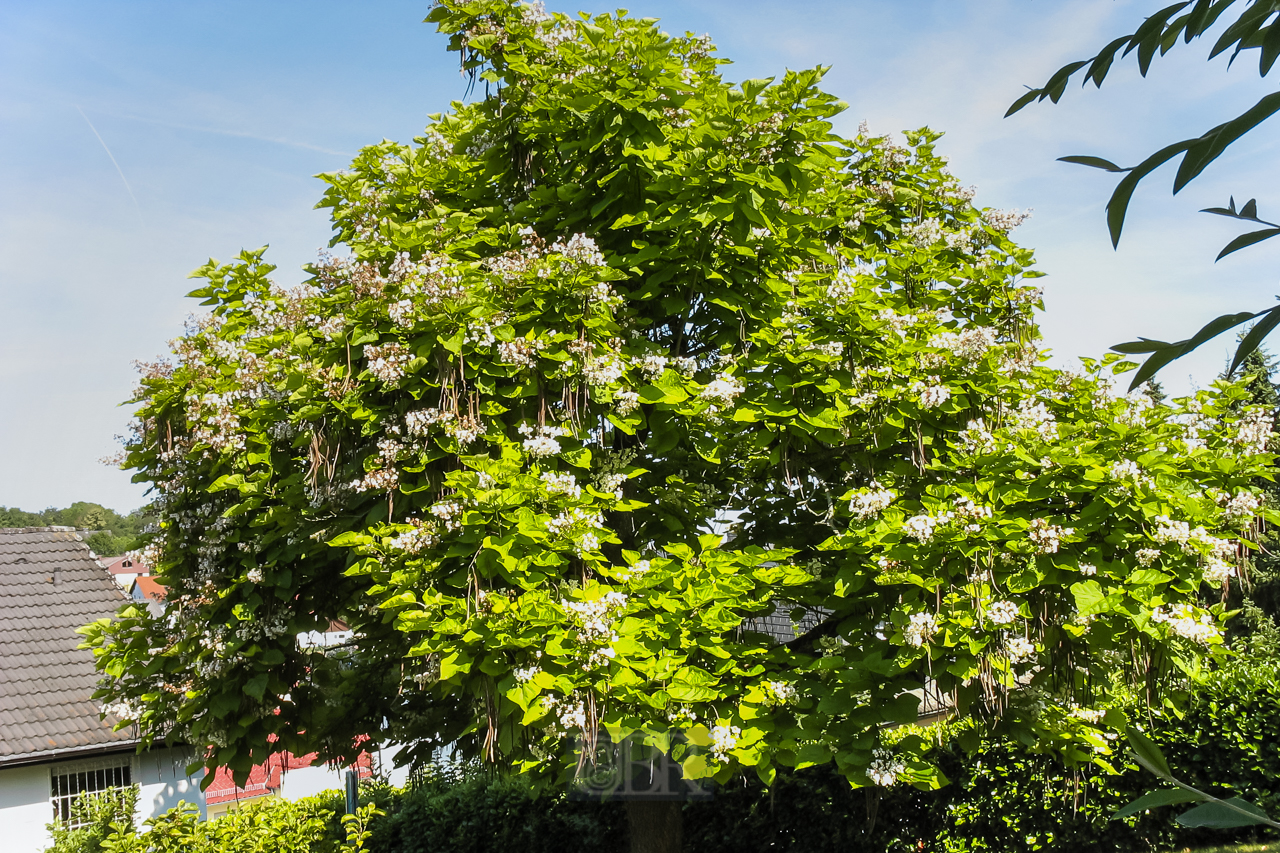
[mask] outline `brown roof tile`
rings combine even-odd
[[[112,747],[130,747],[137,739],[129,729],[113,732],[114,718],[100,719],[98,704],[91,699],[98,678],[90,651],[77,648],[82,639],[75,631],[81,625],[114,614],[126,597],[74,531],[67,528],[0,529],[0,766]]]

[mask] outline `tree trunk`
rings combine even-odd
[[[630,833],[630,853],[682,853],[682,802],[673,800],[653,800],[639,799],[626,801],[626,809]]]

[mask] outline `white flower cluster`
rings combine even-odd
[[[984,327],[970,327],[959,331],[948,331],[937,334],[930,340],[930,346],[951,352],[955,357],[963,361],[975,361],[982,358],[996,343],[994,332]]]
[[[1150,567],[1160,555],[1159,549],[1144,548],[1138,550],[1135,555],[1138,562],[1142,567]]]
[[[956,500],[954,516],[968,520],[963,529],[968,533],[979,533],[982,529],[982,521],[991,519],[995,513],[990,506],[978,504],[970,497],[961,497]]]
[[[1216,586],[1220,586],[1236,574],[1234,566],[1213,555],[1207,559],[1202,574],[1205,582]]]
[[[1149,488],[1154,488],[1156,481],[1144,472],[1133,460],[1123,459],[1112,463],[1108,473],[1113,480],[1130,483]]]
[[[403,377],[411,358],[407,349],[398,343],[393,343],[378,345],[369,344],[365,348],[365,355],[368,360],[368,369],[379,380],[386,383],[394,383]]]
[[[458,417],[455,413],[434,408],[412,411],[405,414],[405,428],[410,435],[416,437],[426,437],[433,426],[442,424],[445,434],[457,439],[460,444],[469,444],[484,432],[484,426],[475,418],[470,416]]]
[[[483,320],[475,320],[467,325],[464,331],[463,342],[474,345],[478,348],[485,348],[493,346],[496,341],[493,325]]]
[[[1097,572],[1097,568],[1095,564],[1081,562],[1078,566],[1078,569],[1083,576],[1095,576]]]
[[[432,505],[428,511],[440,521],[447,532],[456,531],[460,526],[460,520],[464,509],[462,505],[455,501],[444,501]]]
[[[1273,427],[1273,416],[1264,410],[1256,409],[1247,413],[1240,423],[1236,442],[1249,453],[1261,453],[1267,450]]]
[[[550,247],[550,252],[560,254],[567,259],[583,265],[601,267],[607,266],[606,260],[599,250],[594,240],[581,234],[575,234],[566,241],[558,241]]]
[[[604,522],[601,513],[578,507],[562,512],[554,518],[547,521],[546,526],[547,530],[554,535],[564,535],[575,528],[579,530],[584,527],[600,528]]]
[[[638,393],[630,390],[622,390],[615,393],[613,400],[616,412],[619,416],[624,417],[629,415],[639,408],[640,402],[640,397]]]
[[[622,361],[612,354],[608,354],[601,356],[589,358],[583,366],[583,377],[588,384],[595,385],[609,385],[617,383],[625,373],[625,366]]]
[[[541,474],[540,478],[549,493],[553,495],[560,494],[576,499],[581,496],[581,488],[577,483],[575,476],[571,473],[552,472],[548,471]]]
[[[883,488],[877,481],[872,481],[868,488],[860,491],[851,498],[849,510],[857,519],[865,519],[879,512],[891,504],[896,499],[896,495],[893,491]]]
[[[923,646],[933,635],[937,628],[937,618],[931,613],[919,612],[911,615],[904,631],[905,638],[910,645],[917,647]]]
[[[513,674],[517,683],[522,684],[528,683],[534,679],[541,670],[537,665],[532,665],[528,667],[518,667],[514,669]]]
[[[523,448],[533,459],[540,459],[558,454],[561,449],[557,438],[565,434],[564,428],[557,426],[541,426],[536,428],[527,424],[523,424],[518,427],[518,432],[523,438]]]
[[[1230,497],[1224,495],[1218,500],[1222,506],[1228,522],[1237,525],[1244,525],[1252,521],[1262,504],[1261,498],[1253,493],[1245,491],[1241,491]]]
[[[921,542],[927,542],[931,540],[937,527],[947,524],[952,519],[952,514],[948,512],[942,512],[937,516],[922,514],[908,518],[903,523],[903,530],[906,535]]]
[[[710,749],[713,759],[720,763],[725,762],[730,751],[736,748],[741,732],[740,727],[720,724],[713,727],[711,734],[712,741]]]
[[[649,354],[640,359],[638,363],[638,367],[646,379],[652,381],[661,376],[667,367],[669,361],[667,357],[659,354]]]
[[[987,609],[986,614],[988,619],[993,623],[999,625],[1006,625],[1011,624],[1017,620],[1018,616],[1018,606],[1014,603],[1010,601],[995,601]]]
[[[1032,210],[1028,209],[1024,212],[1013,209],[1006,211],[995,209],[987,209],[983,213],[988,224],[994,229],[1007,233],[1020,225],[1032,215]]]
[[[680,356],[670,360],[671,367],[677,372],[686,377],[690,377],[697,371],[697,362],[695,358],[686,356]]]
[[[632,565],[628,567],[623,567],[616,570],[616,574],[619,579],[625,582],[642,578],[651,569],[651,561],[647,559],[642,559],[637,561]]]
[[[1020,663],[1032,658],[1035,654],[1035,646],[1025,638],[1014,636],[1005,639],[1005,650],[1011,663]]]
[[[1043,439],[1049,440],[1057,437],[1057,426],[1055,416],[1041,403],[1033,403],[1029,401],[1023,401],[1010,417],[1010,426],[1016,430],[1027,430],[1035,433]]]
[[[622,500],[622,487],[628,478],[624,470],[636,459],[637,452],[633,447],[616,452],[600,451],[595,457],[597,468],[594,478],[594,483],[601,491],[612,492],[618,500]]]
[[[399,472],[393,467],[385,467],[366,472],[364,477],[351,483],[351,488],[357,491],[391,491],[399,486]]]
[[[538,354],[547,346],[542,339],[517,338],[511,341],[500,341],[497,346],[500,359],[504,362],[524,368],[532,368],[537,364]]]
[[[842,267],[827,287],[827,296],[830,301],[839,304],[845,303],[854,298],[858,292],[858,276],[873,274],[872,268],[860,264],[854,268]]]
[[[985,452],[991,450],[995,443],[993,434],[986,425],[984,420],[980,418],[968,421],[966,428],[960,433],[960,440],[962,445],[971,452]]]
[[[928,218],[920,221],[906,224],[902,231],[902,236],[920,248],[927,248],[942,239],[943,232],[942,223],[936,218]]]
[[[583,701],[574,697],[566,697],[562,698],[549,694],[542,697],[542,705],[555,716],[560,727],[565,730],[586,728],[587,717]]]
[[[1155,520],[1157,527],[1151,537],[1160,544],[1174,543],[1179,545],[1183,553],[1190,556],[1205,552],[1220,557],[1228,557],[1234,554],[1235,548],[1229,541],[1212,536],[1201,526],[1192,529],[1187,522],[1172,519],[1167,516],[1157,516]]]
[[[101,709],[104,715],[112,715],[123,721],[135,722],[142,716],[143,708],[141,701],[126,699],[112,703],[104,704]]]
[[[628,604],[627,595],[611,590],[600,598],[583,601],[561,600],[562,607],[575,618],[578,626],[577,641],[592,648],[585,663],[588,668],[599,666],[615,656],[615,652],[610,644],[619,639],[614,629],[618,613]]]
[[[1166,609],[1162,606],[1155,609],[1151,615],[1154,622],[1166,624],[1177,635],[1195,642],[1206,644],[1221,637],[1221,632],[1207,611],[1196,612],[1196,608],[1189,604],[1181,603]]]
[[[926,382],[915,382],[911,389],[918,394],[920,403],[925,408],[932,408],[942,405],[952,396],[950,388],[940,382],[939,378],[935,376],[929,376]]]
[[[414,526],[411,530],[405,531],[392,538],[388,543],[391,547],[409,554],[419,554],[439,544],[439,536],[434,524],[425,524],[419,519],[407,519],[406,523]]]
[[[734,377],[727,373],[721,373],[718,377],[703,388],[699,395],[700,399],[707,400],[716,406],[727,407],[732,406],[737,396],[745,390],[744,386]]]
[[[1105,717],[1105,710],[1101,709],[1090,709],[1077,706],[1073,706],[1070,712],[1071,717],[1093,725],[1100,723]]]
[[[766,696],[772,705],[785,705],[794,702],[797,696],[797,691],[794,686],[786,682],[769,680],[765,682],[763,689]]]
[[[1153,407],[1154,403],[1149,395],[1139,390],[1130,393],[1121,399],[1124,404],[1123,409],[1116,419],[1120,422],[1130,426],[1140,426],[1144,424],[1146,419],[1146,413]]]
[[[1052,554],[1058,552],[1062,537],[1074,534],[1074,529],[1051,524],[1043,519],[1033,519],[1030,523],[1028,529],[1028,535],[1037,554]]]
[[[883,309],[876,314],[876,318],[886,323],[896,332],[900,334],[918,322],[920,318],[914,314],[901,314],[891,309]]]
[[[884,787],[892,787],[906,770],[906,764],[900,759],[885,749],[875,749],[872,755],[872,760],[867,771],[867,776],[877,785]]]

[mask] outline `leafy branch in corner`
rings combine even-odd
[[[1082,87],[1091,81],[1099,89],[1117,59],[1136,53],[1140,74],[1145,78],[1157,54],[1163,56],[1181,41],[1186,44],[1207,34],[1239,0],[1185,0],[1155,11],[1133,33],[1114,39],[1092,58],[1063,65],[1041,88],[1031,88],[1008,108],[1006,118],[1034,102],[1058,103],[1072,77],[1083,71]],[[1062,156],[1062,161],[1124,174],[1105,207],[1112,246],[1117,248],[1130,202],[1139,183],[1157,168],[1182,155],[1172,188],[1175,195],[1199,175],[1229,147],[1280,110],[1280,92],[1268,94],[1243,113],[1196,136],[1166,145],[1135,166],[1123,167],[1101,157],[1086,155]],[[1167,364],[1227,330],[1253,319],[1259,321],[1238,346],[1230,371],[1234,370],[1280,322],[1273,309],[1219,316],[1187,340],[1168,342],[1141,338],[1112,348],[1120,353],[1150,353],[1129,389],[1133,390]],[[1231,50],[1228,68],[1244,50],[1259,51],[1259,75],[1265,77],[1280,57],[1280,4],[1272,0],[1246,0],[1243,12],[1223,30],[1210,51],[1209,60]],[[1237,236],[1220,251],[1216,260],[1280,234],[1280,225],[1258,218],[1256,198],[1237,211],[1233,196],[1227,207],[1212,207],[1200,211],[1261,224],[1267,227]]]
[[[1177,823],[1187,827],[1228,828],[1262,825],[1280,829],[1280,822],[1273,820],[1257,806],[1237,796],[1225,800],[1211,795],[1175,778],[1163,754],[1153,741],[1135,729],[1128,729],[1127,736],[1133,756],[1140,765],[1174,786],[1145,794],[1116,812],[1112,819],[1125,817],[1157,807],[1193,802],[1201,804],[1177,816]]]

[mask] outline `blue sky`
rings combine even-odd
[[[278,279],[291,284],[329,235],[313,174],[342,168],[360,146],[386,138],[408,140],[463,91],[454,56],[427,24],[425,0],[218,2],[0,1],[0,420],[0,504],[35,509],[89,499],[125,511],[145,502],[143,487],[98,462],[126,429],[134,360],[160,355],[192,309],[187,273],[209,257],[227,259],[241,248],[269,244]],[[1278,290],[1266,246],[1213,264],[1217,251],[1236,231],[1229,222],[1193,212],[1235,197],[1280,202],[1280,179],[1265,167],[1273,139],[1265,125],[1177,198],[1169,197],[1170,169],[1139,191],[1119,253],[1108,244],[1102,213],[1114,176],[1054,162],[1059,155],[1091,153],[1129,164],[1164,143],[1200,132],[1251,105],[1266,90],[1251,59],[1228,72],[1224,58],[1206,66],[1207,44],[1176,50],[1141,81],[1130,59],[1101,91],[1072,89],[1058,106],[1034,106],[1007,120],[1000,117],[1025,84],[1038,85],[1055,69],[1134,27],[1157,4],[1132,0],[854,0],[782,3],[753,0],[636,0],[630,13],[661,18],[666,30],[708,32],[734,64],[725,72],[730,79],[770,76],[786,68],[832,65],[824,86],[850,104],[838,128],[850,134],[864,118],[877,133],[927,125],[946,132],[941,148],[964,183],[977,185],[979,205],[1036,211],[1014,236],[1036,250],[1046,287],[1045,340],[1063,365],[1139,335],[1177,339],[1217,314],[1266,306]],[[1161,377],[1174,392],[1211,382],[1226,358],[1225,344],[1177,364]]]

